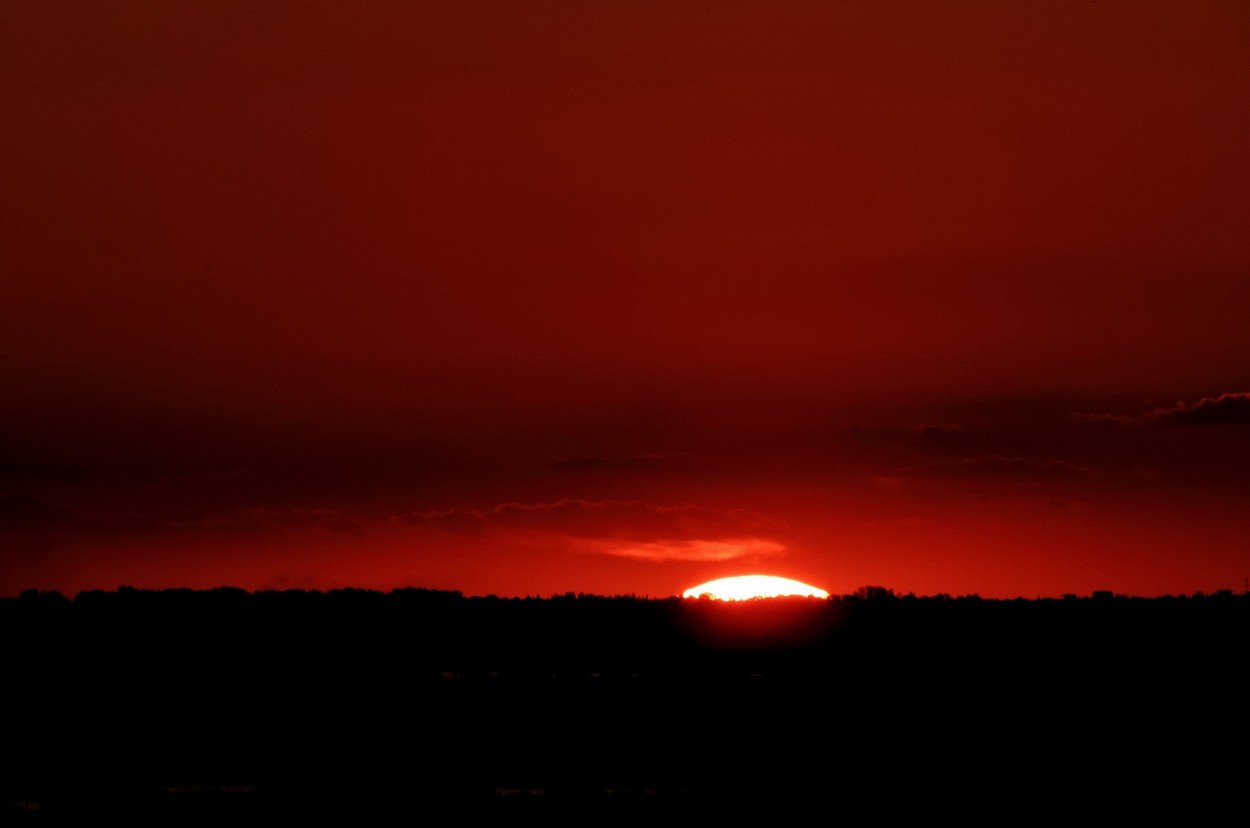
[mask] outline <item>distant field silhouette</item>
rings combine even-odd
[[[1146,599],[1109,595],[1032,600],[897,596],[880,587],[828,599],[786,598],[741,603],[580,595],[510,599],[425,590],[248,593],[241,590],[123,590],[65,596],[34,591],[0,602],[0,639],[6,655],[6,731],[1,755],[3,814],[26,824],[65,824],[108,818],[158,822],[264,822],[314,814],[356,820],[453,810],[465,816],[626,819],[687,812],[692,816],[801,813],[983,816],[988,819],[1080,811],[1109,819],[1144,813],[1209,814],[1240,803],[1246,776],[1245,668],[1250,597],[1228,593]]]

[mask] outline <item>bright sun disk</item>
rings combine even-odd
[[[800,596],[824,598],[829,597],[829,592],[796,580],[777,576],[763,575],[744,575],[716,579],[685,590],[682,594],[682,598],[698,598],[706,596],[714,599],[731,601],[790,596]]]

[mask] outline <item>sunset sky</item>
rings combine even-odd
[[[906,593],[1031,597],[1105,590],[1147,596],[1242,588],[1250,572],[1250,5],[1240,0],[1049,2],[628,2],[7,0],[0,20],[0,592],[231,585],[251,589],[417,586],[503,596],[578,592],[665,597],[712,578],[758,571],[798,579],[838,594],[872,583]]]

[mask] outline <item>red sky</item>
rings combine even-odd
[[[0,593],[135,586],[428,587],[510,595],[580,592],[666,596],[718,576],[760,571],[802,579],[839,594],[872,583],[907,592],[1029,597],[1105,589],[1148,596],[1241,587],[1250,570],[1250,162],[1250,8],[1243,2],[906,3],[756,2],[62,2],[11,0],[0,7],[0,209]]]

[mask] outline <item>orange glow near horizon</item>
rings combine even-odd
[[[685,590],[682,594],[682,598],[699,598],[704,596],[719,600],[734,601],[773,597],[794,596],[826,598],[830,595],[824,590],[796,580],[777,576],[754,574],[716,579]]]

